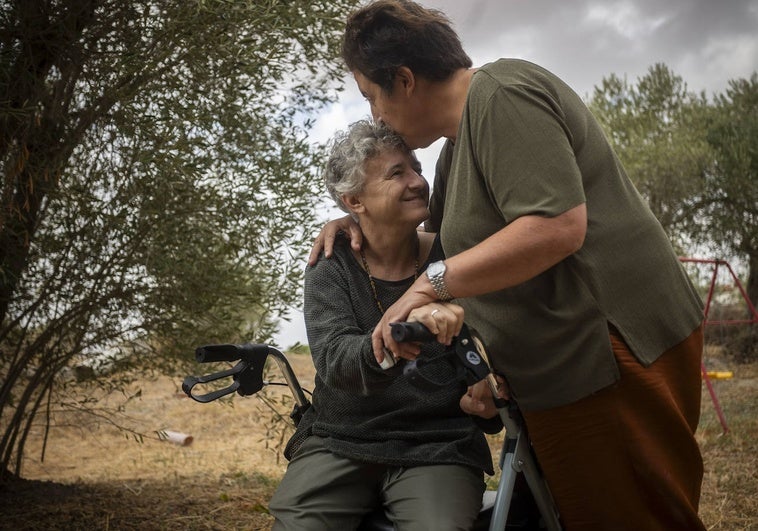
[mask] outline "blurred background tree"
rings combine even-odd
[[[747,270],[745,288],[752,305],[758,308],[758,73],[748,79],[731,80],[727,90],[709,100],[703,95],[690,92],[683,80],[663,64],[655,64],[633,85],[613,74],[603,79],[588,103],[605,130],[629,175],[681,253],[708,253],[702,258],[734,259]],[[754,359],[758,354],[756,325],[732,330],[728,346],[740,360]],[[737,303],[741,315],[731,317],[743,319],[749,308],[743,299]]]
[[[663,64],[656,64],[649,68],[648,72],[633,85],[613,74],[603,79],[593,93],[589,106],[604,128],[628,174],[640,192],[647,200],[652,210],[676,245],[685,247],[690,238],[694,202],[704,194],[704,176],[712,166],[713,155],[706,138],[710,106],[705,96],[688,91],[686,83]]]
[[[704,192],[699,216],[700,240],[713,242],[717,252],[724,256],[735,255],[747,264],[747,279],[744,286],[753,308],[758,308],[758,74],[754,74],[748,79],[731,80],[725,93],[717,96],[715,100],[713,121],[706,137],[715,154],[713,170],[706,175]],[[752,361],[758,358],[758,324],[740,327],[728,335],[728,347],[740,361]],[[736,319],[754,318],[746,304],[739,304]]]
[[[746,289],[753,304],[758,306],[758,74],[754,73],[750,79],[731,80],[725,93],[717,96],[714,105],[714,118],[707,134],[707,141],[714,151],[715,161],[713,170],[706,175],[705,183],[706,187],[701,205],[703,212],[701,231],[710,237],[727,253],[732,253],[745,259],[749,267],[749,272]]]
[[[19,472],[27,434],[35,418],[48,423],[56,408],[79,408],[91,403],[91,395],[77,396],[60,374],[65,367],[118,363],[145,371],[174,365],[200,342],[268,340],[280,315],[297,300],[301,276],[299,262],[308,248],[315,221],[315,200],[321,151],[306,140],[314,113],[336,97],[342,67],[337,59],[341,28],[354,0],[335,0],[230,2],[221,0],[1,0],[0,5],[0,172],[3,178],[0,239],[0,475]],[[96,385],[121,387],[125,380],[94,371]]]

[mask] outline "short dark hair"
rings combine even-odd
[[[348,17],[342,43],[342,57],[350,71],[358,71],[372,82],[377,84],[387,93],[391,92],[395,75],[399,67],[406,66],[415,74],[431,81],[444,81],[460,68],[470,68],[473,62],[463,49],[461,42],[450,21],[442,12],[426,8],[410,0],[377,0],[357,10]]]

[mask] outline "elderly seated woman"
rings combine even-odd
[[[352,250],[346,239],[338,240],[331,259],[323,259],[305,272],[304,313],[308,338],[316,370],[312,407],[307,411],[284,452],[290,462],[285,475],[269,506],[276,520],[273,530],[355,529],[365,515],[383,506],[397,529],[469,529],[478,514],[485,485],[482,473],[492,473],[492,460],[484,435],[472,418],[462,412],[458,402],[466,390],[465,384],[455,379],[453,369],[444,363],[426,363],[423,369],[434,372],[429,379],[444,383],[432,389],[416,387],[408,377],[415,362],[400,359],[394,365],[391,351],[378,361],[372,352],[371,335],[386,308],[393,304],[425,269],[429,263],[444,258],[436,235],[417,231],[417,227],[428,217],[428,184],[420,174],[420,164],[401,138],[383,125],[360,120],[335,140],[325,173],[326,187],[338,206],[357,220],[364,236],[361,250]],[[424,323],[437,337],[439,343],[415,345],[418,356],[439,357],[463,324],[463,310],[457,305],[439,302],[416,309],[408,318]]]

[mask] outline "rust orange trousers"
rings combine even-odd
[[[577,402],[549,410],[523,413],[539,461],[559,509],[566,531],[696,531],[705,529],[697,514],[703,471],[702,457],[694,435],[700,416],[703,333],[701,325],[685,340],[666,352],[649,367],[643,367],[634,357],[617,331],[611,329],[612,346],[622,375],[617,383]]]

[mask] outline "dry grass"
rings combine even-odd
[[[257,397],[236,397],[229,403],[199,404],[184,397],[180,390],[180,379],[161,378],[142,384],[142,398],[130,402],[126,410],[134,427],[146,433],[167,429],[193,435],[193,443],[184,447],[155,437],[138,442],[108,425],[85,424],[85,418],[61,418],[68,426],[52,430],[44,463],[39,462],[41,431],[34,434],[23,470],[23,479],[0,486],[0,529],[156,530],[161,529],[268,529],[272,521],[265,508],[286,465],[274,445],[290,433],[271,434],[271,411]],[[712,381],[730,430],[724,436],[709,393],[704,385],[702,419],[698,436],[707,466],[700,512],[709,530],[758,530],[758,363],[734,366],[713,355],[705,360],[709,368],[734,370],[733,379]],[[304,387],[312,388],[312,366],[308,357],[291,355],[293,366]],[[280,401],[287,391],[269,388],[274,401]],[[286,416],[291,408],[279,405],[279,410]],[[500,440],[490,439],[495,448]]]
[[[706,356],[706,365],[709,369],[734,371],[734,377],[726,380],[711,380],[717,400],[722,409],[729,431],[725,434],[716,412],[716,406],[704,384],[702,414],[697,436],[705,460],[705,473],[700,514],[708,529],[721,530],[741,530],[758,529],[758,363],[729,365],[720,358]]]

